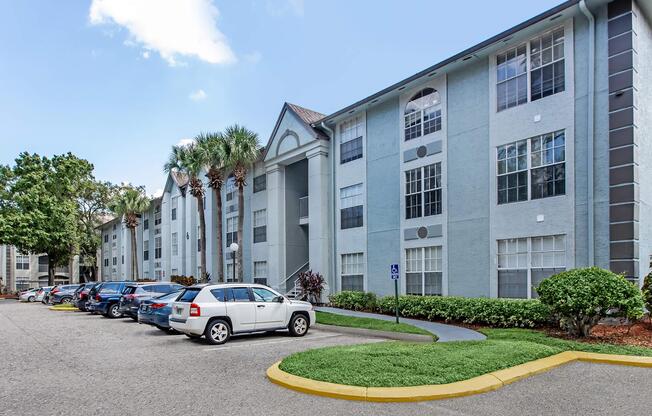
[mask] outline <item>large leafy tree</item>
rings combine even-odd
[[[138,262],[138,254],[136,232],[142,212],[148,209],[150,204],[150,200],[142,187],[134,187],[130,185],[125,185],[118,190],[112,199],[109,205],[110,210],[118,217],[122,218],[125,225],[130,232],[131,246],[131,279],[136,281],[139,277]]]
[[[0,243],[12,245],[22,252],[29,253],[45,253],[48,257],[48,281],[51,286],[54,282],[56,266],[65,266],[79,249],[80,242],[78,201],[80,191],[87,182],[92,180],[93,165],[87,161],[79,158],[70,153],[49,158],[25,152],[19,155],[13,167],[3,165],[0,169]]]
[[[232,169],[236,185],[238,189],[238,224],[237,235],[238,241],[242,246],[243,238],[244,200],[244,188],[246,185],[246,179],[247,171],[260,155],[260,148],[258,135],[254,132],[242,126],[236,124],[226,128],[223,135],[229,148],[229,161],[228,165]],[[238,267],[237,278],[238,282],[243,280],[242,254],[243,250],[239,249],[237,255],[237,261]]]
[[[208,186],[212,189],[216,205],[216,212],[214,220],[217,226],[216,234],[218,251],[217,260],[217,278],[219,282],[224,282],[224,266],[223,225],[222,219],[223,211],[223,207],[221,193],[224,182],[227,166],[228,168],[230,148],[227,141],[223,135],[219,133],[206,133],[197,136],[197,144],[203,155],[204,159],[204,164],[207,168]]]
[[[197,199],[200,228],[200,273],[202,282],[208,282],[208,277],[206,271],[206,227],[205,220],[204,199],[205,191],[203,182],[199,177],[204,167],[205,158],[202,150],[195,141],[189,145],[181,146],[173,146],[168,162],[165,163],[164,168],[165,172],[179,172],[188,176],[189,182],[190,194]]]

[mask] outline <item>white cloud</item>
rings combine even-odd
[[[189,97],[191,100],[195,101],[199,101],[203,100],[207,98],[207,96],[206,92],[202,89],[198,89],[190,94]]]
[[[179,142],[177,142],[176,146],[187,146],[193,143],[194,141],[193,139],[187,138],[182,138],[184,139],[180,139]]]
[[[262,55],[259,51],[256,51],[242,55],[245,61],[250,63],[255,64],[259,63],[262,59]]]
[[[217,28],[216,23],[219,13],[211,0],[92,0],[88,18],[93,25],[114,24],[128,29],[130,38],[125,41],[125,45],[138,44],[149,51],[156,51],[171,65],[178,65],[178,56],[190,56],[214,64],[225,64],[235,62],[236,58],[225,37]]]
[[[156,189],[152,195],[152,197],[157,198],[163,195],[164,191],[163,189],[159,188],[157,189]]]
[[[150,52],[148,51],[143,51],[142,53],[142,57],[145,59],[149,59],[150,57]]]

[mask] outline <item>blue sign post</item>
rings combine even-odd
[[[400,277],[399,264],[390,264],[390,278],[394,281],[395,291],[395,305],[396,323],[399,324],[399,307],[398,286],[398,282]]]

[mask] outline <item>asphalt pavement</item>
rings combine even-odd
[[[313,415],[480,415],[647,415],[652,405],[650,386],[652,371],[648,369],[580,363],[574,363],[482,395],[442,401],[393,404],[355,402],[324,398],[294,392],[272,384],[265,378],[265,369],[290,353],[317,347],[379,341],[314,329],[305,338],[293,338],[286,334],[240,336],[221,346],[213,346],[178,335],[168,335],[155,328],[135,323],[130,319],[112,320],[79,312],[54,312],[39,304],[20,304],[14,301],[0,301],[0,415],[67,415],[78,414],[101,415]]]

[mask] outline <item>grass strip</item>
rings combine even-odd
[[[397,342],[389,342],[320,348],[293,354],[282,361],[279,369],[295,375],[321,381],[364,387],[392,387],[450,383],[464,380],[570,350],[615,354],[652,356],[651,348],[605,344],[596,344],[552,338],[539,331],[519,329],[485,329],[488,340],[426,344],[417,344]]]
[[[321,324],[348,327],[359,328],[382,331],[406,333],[433,336],[433,334],[423,329],[408,324],[402,323],[396,324],[395,322],[371,318],[353,317],[326,312],[316,311],[316,317],[317,323]]]

